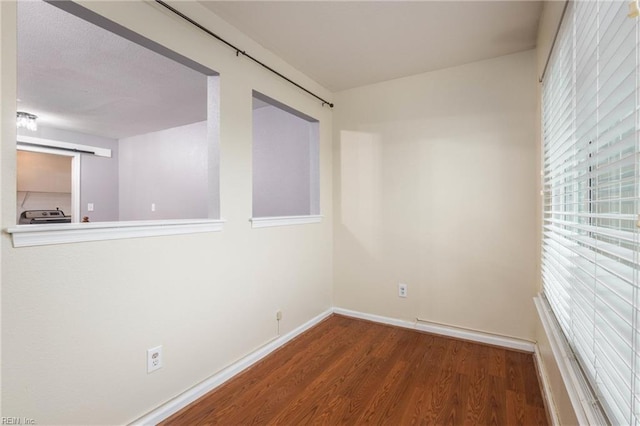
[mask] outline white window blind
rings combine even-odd
[[[579,1],[569,3],[543,83],[543,172],[544,206],[542,264],[544,293],[589,383],[610,421],[615,424],[640,424],[640,366],[639,267],[640,259],[638,222],[640,185],[639,100],[639,35],[637,18],[628,18],[628,3],[617,1]]]

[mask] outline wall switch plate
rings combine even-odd
[[[407,284],[401,283],[399,283],[398,286],[398,296],[404,298],[408,297],[407,296]]]
[[[162,346],[158,346],[147,350],[147,373],[150,373],[159,369],[163,367],[162,360]]]
[[[88,203],[87,208],[88,211],[90,212],[94,211],[94,203]]]

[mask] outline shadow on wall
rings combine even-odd
[[[379,135],[370,133],[350,131],[340,131],[340,156],[341,188],[340,223],[347,229],[366,251],[373,256],[379,256],[381,252],[380,232],[382,224],[381,210],[382,148],[382,141]]]

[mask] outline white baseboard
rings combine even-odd
[[[387,317],[339,308],[334,307],[333,312],[342,315],[400,327],[422,331],[445,336],[466,340],[533,353],[535,348],[535,343],[525,340],[456,327],[426,322],[422,321],[418,322],[414,322]]]
[[[540,354],[538,345],[536,344],[534,352],[534,360],[538,378],[542,388],[546,411],[548,413],[552,426],[560,426],[560,420],[556,408],[555,402],[544,363],[541,355]]]
[[[534,352],[535,344],[531,342],[523,340],[438,324],[419,322],[413,322],[339,308],[334,307],[313,318],[290,332],[274,340],[207,379],[160,406],[144,416],[131,423],[133,425],[155,425],[169,417],[235,376],[262,359],[291,340],[317,324],[334,313],[342,315],[405,328],[423,331],[435,334],[529,352]]]
[[[256,363],[291,340],[322,321],[333,313],[333,309],[329,309],[286,334],[275,339],[269,343],[234,363],[207,379],[160,406],[144,416],[131,423],[131,425],[155,425],[169,417],[214,389],[249,367]]]

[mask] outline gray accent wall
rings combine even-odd
[[[208,164],[209,147],[207,143],[207,121],[200,122],[136,136],[120,139],[119,144],[119,168],[120,174],[119,191],[120,221],[140,220],[185,219],[208,218],[209,189],[208,178],[209,173]],[[152,204],[156,206],[152,212]]]
[[[320,124],[318,121],[308,122],[309,134],[309,149],[310,185],[310,215],[320,215],[320,163],[319,130]]]
[[[99,137],[105,141],[96,140],[89,145],[111,149],[111,158],[83,154],[81,160],[81,175],[80,218],[87,216],[91,222],[115,221],[119,220],[119,198],[118,194],[119,166],[119,153],[117,141]],[[93,203],[94,211],[88,211],[88,203]]]
[[[310,122],[272,105],[268,105],[253,110],[253,146],[252,150],[253,184],[253,217],[266,217],[289,216],[317,214],[319,210],[318,147],[318,122]]]

